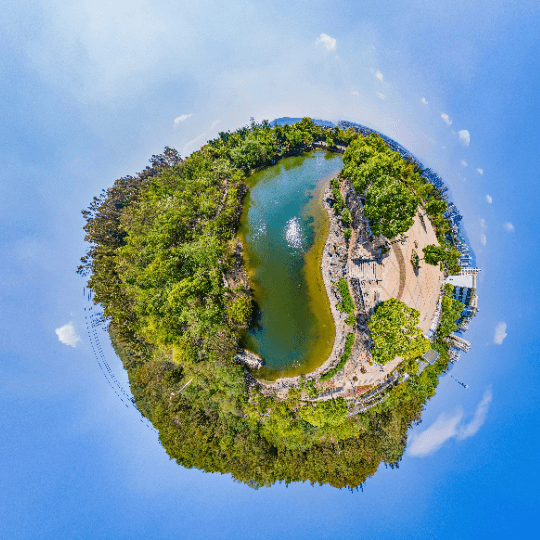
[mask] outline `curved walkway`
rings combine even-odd
[[[404,258],[401,250],[398,243],[392,245],[392,248],[396,256],[399,268],[399,288],[396,296],[397,300],[401,300],[404,292],[406,281],[406,270]]]

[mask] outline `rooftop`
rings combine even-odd
[[[439,356],[438,352],[432,349],[431,349],[425,353],[422,357],[428,364],[433,365]]]
[[[460,287],[473,288],[473,275],[456,275],[454,276],[449,276],[446,280],[446,282],[451,284],[456,287]]]

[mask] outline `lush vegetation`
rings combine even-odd
[[[418,326],[420,313],[394,297],[377,305],[373,315],[368,323],[368,327],[371,332],[372,346],[372,359],[376,362],[383,364],[393,360],[398,356],[405,360],[419,358],[431,348],[429,342],[423,335],[421,330]]]
[[[446,245],[442,246],[432,244],[423,248],[424,260],[427,264],[435,265],[442,263],[449,273],[459,273],[460,267],[458,260],[461,255],[457,250]]]
[[[235,362],[240,336],[251,320],[251,295],[236,235],[246,177],[254,170],[274,163],[281,157],[310,150],[314,141],[329,140],[334,144],[359,144],[360,135],[348,130],[323,128],[306,119],[291,126],[271,126],[266,122],[223,133],[183,161],[173,148],[151,158],[149,167],[137,175],[120,178],[84,211],[86,238],[91,246],[79,269],[95,293],[95,301],[103,306],[113,344],[128,372],[131,388],[139,409],[159,431],[160,441],[170,456],[185,467],[196,467],[209,472],[230,473],[234,478],[255,487],[281,481],[290,482],[303,480],[340,486],[357,486],[376,471],[381,462],[395,466],[403,452],[408,428],[416,420],[426,399],[433,393],[442,364],[399,387],[384,404],[359,416],[348,418],[343,400],[332,400],[312,406],[301,401],[301,390],[290,390],[285,402],[264,395],[252,384],[246,370]],[[350,354],[355,339],[350,333],[341,360],[345,364]],[[375,146],[386,156],[387,148],[376,141]],[[407,325],[413,316],[403,310]],[[409,176],[414,173],[414,166],[406,165]],[[375,324],[382,314],[378,307]],[[383,227],[396,225],[387,220]],[[355,172],[350,162],[348,172]]]
[[[443,215],[447,206],[439,191],[422,177],[420,168],[414,161],[404,161],[398,152],[390,150],[376,133],[369,136],[355,139],[351,142],[344,154],[344,166],[341,176],[350,179],[357,193],[363,195],[365,199],[364,211],[370,222],[372,232],[376,235],[383,235],[389,239],[406,232],[412,225],[414,216],[417,212],[419,204],[423,205],[435,228],[440,243],[445,244],[445,235],[450,230],[447,221]]]
[[[445,293],[441,301],[442,309],[441,319],[438,328],[437,333],[440,338],[444,338],[447,337],[458,328],[458,321],[461,317],[465,305],[461,302],[453,298],[452,299],[453,287],[450,283],[445,286]]]
[[[340,361],[337,366],[331,369],[320,377],[320,381],[325,381],[330,379],[340,371],[344,367],[348,360],[352,351],[353,346],[355,341],[355,334],[352,332],[347,335],[345,344],[344,351],[340,358]]]
[[[332,195],[334,199],[334,202],[333,207],[335,211],[337,214],[341,214],[345,209],[345,201],[341,193],[339,187],[339,183],[338,186],[334,185],[333,184],[332,191]]]
[[[336,287],[341,296],[342,301],[337,303],[336,307],[338,311],[349,314],[349,316],[346,320],[346,323],[354,327],[355,321],[355,310],[356,308],[348,286],[348,282],[345,278],[341,277],[336,283]]]
[[[352,223],[352,216],[349,209],[348,208],[344,208],[341,212],[341,217],[343,225],[347,227],[349,227]]]

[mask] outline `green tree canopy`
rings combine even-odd
[[[364,211],[370,222],[372,232],[376,235],[383,235],[388,238],[393,238],[402,233],[406,232],[413,224],[418,205],[418,198],[407,188],[389,176],[383,176],[376,179],[366,192]]]
[[[375,312],[368,323],[373,343],[372,350],[372,357],[374,361],[383,364],[393,360],[398,356],[404,359],[408,359],[420,357],[430,349],[429,341],[424,337],[421,329],[417,326],[419,322],[419,312],[393,297],[381,303],[375,308]]]
[[[412,159],[404,160],[398,152],[390,149],[381,137],[373,132],[370,136],[353,139],[343,157],[344,165],[341,176],[350,180],[357,193],[366,195],[366,204],[370,198],[370,208],[365,211],[371,213],[372,230],[381,232],[390,239],[400,232],[404,232],[412,225],[418,204],[423,203],[439,237],[443,238],[449,228],[444,215],[447,206],[438,189],[421,176],[422,168]],[[387,206],[390,201],[396,201],[392,207]],[[401,209],[399,215],[394,215],[397,208]],[[395,180],[394,184],[388,180]]]
[[[459,265],[458,261],[460,254],[458,251],[452,248],[431,244],[423,248],[424,258],[425,262],[432,265],[436,265],[440,262],[443,262],[450,271],[457,269],[459,272]]]
[[[350,211],[348,208],[344,208],[341,212],[341,218],[344,225],[347,226],[351,225],[352,221],[352,216]]]
[[[444,296],[442,302],[442,316],[438,327],[437,332],[440,337],[446,337],[458,328],[457,320],[461,317],[462,312],[465,307],[463,303],[455,299],[450,298],[449,296]]]

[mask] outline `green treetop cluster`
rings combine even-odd
[[[411,227],[419,204],[422,203],[435,226],[442,240],[449,229],[443,214],[446,209],[446,204],[442,199],[438,190],[421,176],[421,170],[415,162],[403,160],[398,152],[390,150],[380,137],[374,133],[369,136],[355,139],[350,143],[343,157],[344,165],[341,177],[350,179],[357,193],[363,195],[365,199],[364,213],[369,218],[372,232],[376,235],[383,235],[389,239],[405,232]]]
[[[441,302],[442,304],[442,313],[440,322],[438,328],[437,333],[440,338],[444,338],[448,336],[457,329],[458,325],[457,321],[461,318],[461,315],[465,306],[463,303],[453,298],[452,295],[454,287],[450,284],[445,284],[444,295]]]
[[[344,350],[339,362],[334,368],[332,368],[327,372],[323,374],[320,378],[321,381],[325,381],[330,379],[340,371],[346,364],[349,358],[353,348],[355,340],[355,332],[351,332],[347,334]]]
[[[373,343],[371,351],[373,360],[381,365],[400,357],[405,360],[419,358],[430,349],[430,343],[423,335],[422,331],[418,326],[420,313],[394,297],[377,305],[368,325]]]
[[[458,251],[448,245],[442,246],[432,244],[423,248],[424,258],[425,262],[432,265],[436,265],[442,263],[448,272],[454,274],[460,271],[461,267],[458,261],[461,255]]]
[[[380,463],[397,464],[403,452],[407,431],[436,385],[437,375],[423,375],[421,381],[409,381],[397,396],[359,416],[349,418],[343,401],[331,401],[312,406],[301,401],[299,391],[291,390],[285,402],[264,396],[255,388],[248,386],[245,369],[235,362],[241,336],[249,324],[251,313],[251,293],[241,266],[236,235],[247,176],[254,170],[274,163],[278,158],[311,150],[314,141],[327,140],[343,145],[362,140],[356,132],[320,127],[307,118],[291,126],[272,126],[264,122],[221,134],[183,161],[174,149],[166,148],[163,154],[151,157],[150,166],[139,174],[120,178],[84,211],[86,239],[91,246],[78,271],[89,276],[88,285],[94,292],[95,303],[102,304],[113,344],[126,368],[137,407],[158,429],[160,441],[170,456],[186,467],[196,467],[209,472],[229,473],[235,478],[255,487],[281,481],[307,481],[341,486],[357,486],[376,471]],[[394,353],[417,354],[405,340],[395,335]],[[355,334],[349,334],[344,355],[348,358]],[[369,149],[374,145],[386,156],[387,147],[370,139]],[[414,317],[402,310],[406,329]],[[379,307],[373,323],[375,332],[382,314]],[[348,174],[356,174],[352,162],[348,160]]]
[[[337,310],[344,313],[348,313],[349,315],[345,322],[351,326],[354,326],[355,322],[355,312],[356,308],[351,294],[349,288],[347,280],[341,276],[335,284],[336,287],[341,295],[342,301],[336,305]]]

